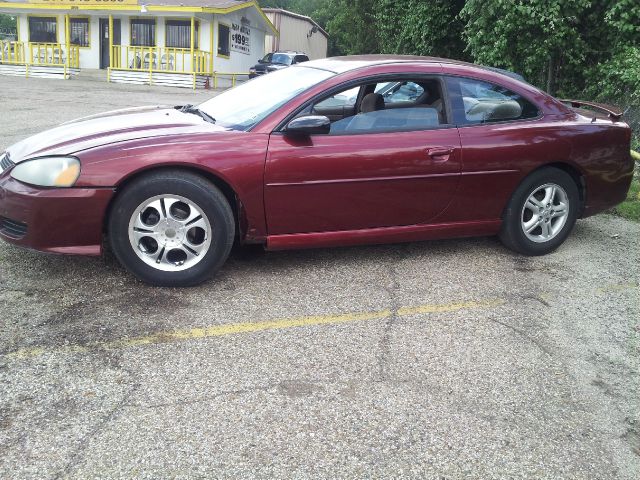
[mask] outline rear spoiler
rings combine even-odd
[[[587,101],[576,100],[568,99],[560,99],[560,101],[570,106],[575,108],[586,107],[601,111],[606,113],[611,120],[615,121],[619,120],[626,112],[621,110],[617,107],[605,104]]]

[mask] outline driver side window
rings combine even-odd
[[[412,80],[399,79],[368,83],[346,89],[316,103],[305,110],[304,114],[327,116],[331,122],[330,135],[342,135],[422,130],[437,128],[447,123],[440,80],[436,78],[425,78]]]

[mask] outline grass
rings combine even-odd
[[[637,171],[634,177],[626,200],[613,209],[613,213],[625,218],[636,221],[640,221],[640,179]],[[640,153],[632,151],[632,156],[636,162],[640,162]]]

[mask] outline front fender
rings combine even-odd
[[[254,237],[266,236],[266,223],[264,213],[264,166],[268,143],[268,135],[248,132],[226,132],[222,133],[156,137],[118,143],[83,151],[75,155],[81,160],[82,169],[76,187],[111,187],[116,189],[135,176],[143,175],[145,171],[168,167],[181,168],[200,171],[207,176],[216,178],[228,185],[235,194],[242,205],[246,216],[247,230]]]

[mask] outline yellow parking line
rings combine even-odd
[[[379,311],[346,313],[335,315],[311,316],[292,318],[286,318],[257,322],[247,322],[209,326],[205,327],[157,333],[145,336],[128,338],[107,342],[98,342],[86,345],[74,345],[48,348],[44,347],[25,348],[4,355],[5,358],[16,359],[21,359],[39,356],[46,353],[62,353],[67,354],[84,353],[99,349],[113,350],[153,344],[200,339],[254,332],[310,326],[377,320],[389,318],[393,315],[393,311],[389,309]],[[431,304],[409,307],[400,307],[397,312],[397,317],[464,310],[496,307],[505,303],[503,299],[489,299],[491,300],[441,304]]]

